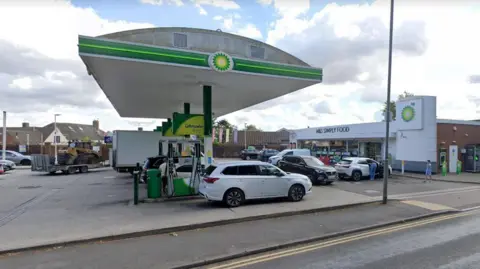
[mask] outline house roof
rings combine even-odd
[[[30,145],[38,144],[42,143],[45,138],[42,133],[41,128],[35,127],[11,127],[7,128],[7,133],[14,139],[15,143],[20,144],[18,145],[23,145],[32,144]]]
[[[102,130],[96,130],[93,125],[80,124],[68,123],[61,123],[57,122],[56,125],[60,132],[64,135],[67,140],[81,140],[87,137],[91,140],[103,140],[106,133]],[[53,132],[54,128],[54,123],[50,123],[42,128],[42,131],[45,136],[45,138]]]

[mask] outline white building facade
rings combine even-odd
[[[420,172],[425,170],[427,160],[431,161],[435,173],[437,166],[437,128],[436,105],[436,96],[415,96],[396,102],[396,120],[390,123],[389,144],[389,158],[393,169],[401,169],[403,160],[405,171]],[[320,154],[328,152],[330,154],[338,148],[354,156],[363,156],[383,160],[385,147],[386,123],[382,122],[359,124],[350,124],[293,130],[290,136],[290,143],[298,147],[314,147],[320,150]]]

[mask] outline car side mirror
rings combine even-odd
[[[283,173],[282,173],[278,171],[274,173],[275,176],[280,177],[284,176]]]

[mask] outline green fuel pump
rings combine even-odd
[[[167,146],[167,197],[177,197],[197,195],[201,179],[202,168],[201,155],[201,143],[197,140],[168,140],[164,141]],[[191,156],[176,156],[174,148],[174,144],[177,148],[180,143],[186,148],[186,144],[193,145],[191,152]],[[178,158],[180,163],[185,164],[179,166],[174,162],[174,158]],[[189,171],[182,170],[180,172],[178,169],[188,167]],[[181,160],[187,158],[191,159],[189,161]],[[191,162],[191,168],[189,167]]]

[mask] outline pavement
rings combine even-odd
[[[441,181],[457,183],[459,183],[480,184],[480,174],[476,173],[462,173],[458,174],[452,173],[448,173],[447,175],[443,176],[440,174],[432,175],[432,179],[436,181]],[[411,178],[425,180],[425,176],[424,174],[414,173],[406,173],[402,174],[401,172],[395,171],[394,170],[393,175],[394,176],[398,176],[406,178]]]
[[[82,241],[94,238],[157,232],[164,232],[174,228],[183,229],[208,223],[223,222],[233,222],[241,220],[286,214],[297,214],[303,211],[312,211],[375,201],[379,199],[377,198],[329,187],[315,187],[312,195],[305,197],[304,201],[294,203],[282,201],[264,202],[254,202],[238,208],[230,209],[214,203],[209,203],[202,199],[176,200],[160,203],[146,203],[133,206],[130,202],[133,197],[133,187],[130,175],[117,173],[107,167],[86,174],[54,175],[36,174],[27,170],[17,170],[0,180],[0,242],[0,252],[15,249],[74,241]],[[145,197],[145,189],[141,187],[141,196]]]
[[[347,231],[352,231],[369,226],[395,222],[401,222],[407,218],[420,217],[433,212],[428,209],[396,201],[392,201],[386,205],[372,204],[319,213],[260,220],[160,235],[72,246],[44,251],[25,252],[0,258],[0,268],[5,269],[50,268],[48,269],[63,268],[75,269],[80,268],[100,268],[104,269],[133,268],[143,269],[152,268],[180,268],[200,262],[210,261],[252,253],[264,249],[274,249],[278,246],[310,239],[314,237],[325,237]],[[289,267],[281,268],[299,268],[289,263]]]
[[[322,241],[285,250],[264,254],[210,267],[217,269],[233,269],[237,268],[250,269],[305,269],[309,268],[322,269],[383,269],[387,268],[404,269],[418,268],[427,269],[474,269],[479,268],[480,260],[480,216],[477,211],[475,215],[469,215],[441,217],[417,223],[394,226],[389,229],[380,229],[345,237]]]
[[[110,168],[102,168],[85,174],[61,175],[49,175],[34,173],[26,169],[18,169],[0,177],[0,252],[45,245],[63,244],[67,242],[81,242],[108,237],[112,239],[181,231],[250,220],[324,211],[335,208],[380,201],[383,184],[381,180],[356,182],[340,181],[331,186],[315,186],[312,195],[308,196],[302,202],[294,203],[277,200],[265,202],[252,202],[238,208],[230,209],[215,203],[209,203],[202,199],[186,199],[157,203],[142,203],[136,206],[132,206],[133,190],[132,180],[129,174],[116,173]],[[480,186],[473,184],[463,184],[436,181],[429,183],[407,177],[399,177],[389,180],[389,198],[403,200],[403,204],[415,208],[420,208],[429,212],[442,212],[476,207],[480,206]],[[365,224],[361,215],[351,223]],[[146,196],[145,185],[141,185],[141,198]]]

